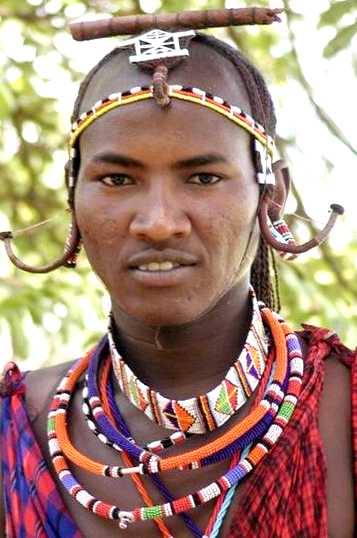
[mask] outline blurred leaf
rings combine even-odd
[[[351,13],[357,10],[356,0],[341,0],[331,4],[327,10],[321,14],[318,26],[320,28],[324,26],[338,26],[338,24],[344,15]]]
[[[13,95],[6,82],[2,82],[0,86],[0,119],[4,118],[10,114],[15,105],[15,100]]]
[[[330,58],[335,55],[342,50],[348,47],[351,42],[352,38],[357,34],[357,20],[356,22],[337,31],[336,35],[327,45],[324,49],[323,53],[325,58]]]

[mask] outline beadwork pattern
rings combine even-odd
[[[252,442],[260,433],[264,432],[273,419],[274,413],[270,411],[266,413],[266,407],[273,403],[276,405],[281,402],[281,392],[277,390],[276,385],[272,385],[272,390],[267,392],[265,399],[267,401],[260,402],[261,408],[261,413],[257,415],[259,420],[255,423],[253,420],[248,425],[247,431],[236,437],[228,440],[227,445],[219,445],[216,452],[212,451],[205,457],[201,460],[190,462],[184,466],[184,462],[180,462],[179,468],[195,469],[199,467],[211,464],[234,455],[238,449],[245,447],[247,442]],[[105,357],[106,348],[102,347],[102,352],[94,354],[88,367],[88,392],[85,393],[88,403],[89,408],[93,411],[93,417],[96,416],[94,425],[101,434],[100,441],[109,443],[117,450],[121,450],[122,436],[124,432],[119,432],[110,422],[102,406],[101,400],[96,381],[96,375],[99,369],[102,354]],[[139,454],[139,460],[148,463],[141,467],[141,472],[147,472],[150,474],[156,474],[159,470],[160,463],[156,457],[148,457],[147,446],[142,449],[136,444],[133,439],[125,433],[126,438],[130,440],[134,445],[131,449],[133,454]],[[89,411],[86,406],[85,412]]]
[[[206,394],[182,400],[173,400],[166,397],[139,380],[131,369],[120,355],[118,351],[110,327],[108,334],[114,371],[121,390],[135,407],[144,412],[147,417],[161,426],[170,429],[174,429],[185,433],[200,434],[213,430],[221,426],[239,409],[243,406],[257,387],[264,372],[268,350],[268,345],[258,304],[253,290],[251,288],[252,319],[250,329],[244,346],[240,354],[228,371],[222,382]]]
[[[93,393],[88,393],[89,403],[96,409],[96,419],[108,438],[127,452],[129,456],[141,463],[135,468],[123,468],[119,466],[106,465],[90,459],[78,452],[76,448],[71,444],[66,427],[67,415],[69,404],[68,394],[74,390],[77,373],[77,367],[65,380],[65,397],[61,399],[62,387],[58,393],[59,398],[58,411],[55,416],[56,435],[61,445],[64,455],[81,467],[97,475],[117,478],[129,473],[154,474],[162,471],[177,468],[195,469],[203,465],[209,465],[232,455],[237,448],[244,448],[246,442],[251,442],[270,424],[282,393],[281,388],[286,379],[287,371],[286,353],[284,335],[278,342],[280,351],[277,356],[274,377],[268,388],[267,396],[258,404],[254,410],[237,425],[217,439],[198,449],[180,455],[163,458],[153,454],[133,442],[115,429],[106,416],[101,406],[99,397],[95,390],[95,385],[89,386]],[[102,350],[106,350],[106,340],[103,338],[91,361],[87,360],[89,377],[93,379]]]
[[[125,422],[115,401],[113,384],[114,380],[111,374],[112,370],[112,365],[110,359],[110,355],[104,359],[104,365],[100,364],[100,373],[96,371],[96,378],[98,379],[99,395],[104,411],[116,427],[129,438],[131,438],[130,432]],[[193,535],[202,538],[216,538],[219,533],[225,517],[234,497],[236,486],[234,486],[224,494],[222,494],[217,498],[216,503],[212,511],[203,536],[194,523],[184,511],[181,515],[184,519],[186,527]],[[264,374],[254,398],[253,407],[261,399],[265,391],[267,383],[271,377],[272,361],[272,353],[270,352]],[[113,447],[108,439],[98,428],[92,415],[90,414],[92,424],[91,429],[98,437],[101,442]],[[171,501],[162,485],[155,474],[151,476],[154,481],[156,486],[164,496],[166,501]],[[160,451],[173,445],[167,443],[172,440],[169,438],[163,441],[150,443],[146,447],[152,446],[156,448],[160,442]],[[234,453],[229,468],[235,467],[239,461],[240,457],[240,449]],[[83,391],[86,402],[88,407],[88,388],[86,385]],[[176,432],[172,435],[182,434],[183,436],[180,443],[188,438],[181,432]],[[250,450],[251,444],[244,450],[243,455],[246,456]],[[178,444],[177,438],[173,444]],[[163,522],[159,519],[154,522]],[[120,451],[123,456],[125,452]],[[115,447],[117,450],[121,447]]]
[[[57,474],[69,493],[86,508],[103,517],[120,520],[120,525],[123,529],[130,522],[167,517],[186,511],[215,498],[240,482],[260,461],[271,449],[277,441],[286,425],[290,419],[296,405],[300,390],[303,371],[303,363],[299,343],[297,338],[286,325],[267,309],[263,309],[263,316],[271,328],[276,349],[278,362],[275,367],[274,380],[269,386],[280,384],[281,389],[275,388],[275,392],[284,392],[282,403],[278,406],[273,400],[271,406],[275,416],[273,421],[265,433],[257,439],[246,457],[219,479],[194,493],[168,503],[151,507],[143,507],[130,511],[122,511],[117,507],[96,499],[78,483],[69,469],[58,434],[65,425],[65,421],[57,421],[59,417],[63,417],[76,383],[88,365],[90,356],[86,357],[75,365],[61,383],[53,402],[49,415],[48,432],[50,452]],[[209,452],[218,443],[212,442],[206,446],[182,455],[166,459],[166,461],[173,460],[188,459],[192,461],[193,454],[197,452]],[[180,462],[178,466],[168,464],[167,468],[181,468]],[[220,441],[225,437],[225,442],[230,436],[221,435]],[[237,427],[232,427],[231,433],[236,431]],[[94,463],[82,456],[86,462]],[[288,353],[288,364],[286,364],[286,357]],[[282,381],[277,384],[277,378]],[[91,465],[87,470],[93,470]],[[74,462],[80,465],[79,461]]]
[[[95,418],[95,408],[98,407],[99,402],[95,400],[93,406],[90,405],[88,397],[88,376],[86,376],[85,382],[82,393],[83,403],[82,408],[85,419],[89,428],[98,439],[102,443],[120,452],[123,452],[121,448],[115,443],[111,442],[105,434],[101,430]],[[147,450],[156,454],[170,447],[182,444],[187,439],[194,434],[191,434],[179,431],[176,431],[166,438],[149,442],[144,448]],[[107,390],[108,388],[107,399],[113,399],[113,395],[111,391],[111,383],[108,382]],[[130,436],[128,440],[133,440]],[[107,365],[110,365],[109,360]]]
[[[127,436],[131,438],[131,433],[115,402],[114,395],[108,388],[113,389],[113,383],[114,379],[111,375],[112,368],[110,356],[107,356],[97,376],[101,399],[104,411],[116,427]],[[227,510],[233,498],[234,488],[232,488],[226,495],[222,495],[217,499],[215,507],[212,511],[207,525],[203,535],[189,516],[184,512],[180,515],[184,520],[186,526],[193,536],[197,536],[203,538],[211,535],[211,529],[219,529],[223,522]],[[257,400],[261,398],[262,392],[268,379],[271,369],[271,362],[272,356],[270,353],[267,367],[264,373],[264,377],[254,398],[253,406]],[[170,501],[174,499],[156,475],[152,475],[152,479],[158,489],[163,495],[166,501]],[[230,468],[234,467],[238,462],[240,458],[240,453],[238,450],[234,455],[230,464]],[[160,522],[163,520],[156,520],[155,521]]]
[[[103,408],[107,416],[115,427],[119,429],[128,439],[133,439],[126,423],[120,412],[119,408],[114,408],[111,401],[106,397],[108,393],[107,389],[112,383],[113,379],[109,377],[111,366],[110,356],[108,355],[108,359],[98,375],[99,383],[101,387],[100,394],[103,395]],[[196,538],[202,538],[202,531],[187,513],[182,513],[180,516],[190,534]],[[160,479],[159,475],[152,475],[151,480],[163,497],[166,502],[171,502],[174,498],[170,491]],[[143,492],[145,493],[145,497],[147,497],[147,493],[144,484],[140,483],[140,490],[137,485],[137,489],[146,501],[146,505],[152,505],[153,503],[149,497],[149,503],[144,497]],[[128,457],[125,452],[121,452],[123,463],[127,465],[126,460]],[[161,526],[165,523],[160,519],[155,520],[156,524]],[[139,475],[130,475],[131,480],[140,479]],[[216,518],[214,517],[211,519],[215,522]]]
[[[277,220],[272,223],[272,232],[275,237],[280,241],[281,241],[286,244],[294,244],[295,246],[295,240],[287,224],[283,218]]]

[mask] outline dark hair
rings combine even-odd
[[[271,137],[275,137],[276,119],[273,102],[264,79],[258,70],[239,50],[212,36],[197,31],[193,40],[207,45],[226,58],[234,65],[246,89],[250,103],[252,116],[264,127]],[[280,310],[280,302],[278,288],[278,278],[273,253],[261,236],[255,259],[251,269],[251,282],[256,292],[258,300],[262,301],[268,306],[276,310]],[[72,117],[72,123],[80,116],[82,101],[90,83],[98,71],[115,57],[123,52],[123,48],[115,48],[98,62],[87,75],[81,84],[74,106]],[[73,171],[75,176],[78,171],[79,162],[78,160]],[[274,286],[271,275],[271,268],[274,272]],[[253,161],[256,155],[252,150]],[[71,198],[70,204],[74,202]]]

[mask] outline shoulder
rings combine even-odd
[[[319,412],[319,428],[324,451],[327,471],[327,479],[326,488],[328,511],[328,520],[330,535],[345,538],[353,536],[354,520],[354,491],[353,458],[352,405],[351,372],[335,355],[331,355],[325,363],[325,372],[324,385],[321,397]]]
[[[30,421],[33,422],[46,411],[48,410],[48,404],[56,389],[61,379],[74,361],[69,361],[51,367],[43,368],[29,372],[26,377],[26,407]]]
[[[357,351],[353,351],[344,346],[335,332],[327,329],[305,325],[304,330],[298,334],[302,347],[305,360],[313,369],[317,368],[321,371],[322,385],[318,411],[318,423],[327,458],[333,450],[336,462],[342,458],[341,448],[344,447],[344,455],[347,462],[352,464],[352,403],[353,399],[352,386],[352,378],[357,360]],[[339,453],[334,450],[339,447]]]
[[[70,366],[75,361],[69,361],[51,367],[43,368],[33,371],[25,372],[21,371],[21,366],[13,362],[7,363],[0,377],[0,396],[5,397],[20,394],[24,395],[27,413],[30,421],[34,420],[44,407],[55,390],[61,379]]]
[[[308,326],[302,335],[304,342],[304,349],[306,360],[321,370],[323,380],[318,412],[318,425],[326,466],[326,494],[327,500],[329,537],[349,538],[354,535],[354,488],[353,447],[357,442],[354,436],[352,425],[352,373],[357,360],[357,353],[344,346],[334,332],[319,328]]]
[[[319,426],[326,448],[333,446],[338,442],[341,448],[342,441],[344,447],[347,443],[349,449],[352,447],[352,399],[351,376],[351,370],[342,363],[336,355],[332,354],[325,360],[324,369],[324,380],[319,409]],[[352,457],[352,452],[349,450],[350,456]]]

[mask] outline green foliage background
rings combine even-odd
[[[52,226],[44,227],[19,237],[16,244],[19,253],[30,263],[43,263],[57,256],[61,251],[66,230],[65,191],[60,188],[68,119],[62,116],[55,99],[44,90],[50,75],[37,67],[42,60],[63,73],[63,84],[82,79],[81,66],[59,46],[70,18],[84,14],[106,13],[125,15],[143,12],[147,7],[147,1],[131,0],[49,0],[2,0],[0,7],[0,43],[14,27],[14,39],[21,39],[22,55],[0,52],[0,228],[20,229],[52,217],[57,217]],[[28,275],[10,268],[1,249],[0,298],[0,363],[11,355],[26,362],[31,367],[58,362],[94,342],[105,326],[104,293],[84,260],[76,272],[63,269],[49,275]],[[353,348],[357,341],[357,281],[356,277],[357,239],[355,229],[345,250],[336,252],[327,242],[317,254],[292,263],[280,262],[283,314],[297,326],[303,321],[335,328]],[[296,23],[304,16],[293,9],[297,2],[280,1],[287,11],[284,21],[288,28],[289,47],[279,54],[273,52],[279,40],[279,34],[274,27],[252,32],[245,28],[220,30],[219,35],[234,41],[260,67],[270,83],[282,87],[294,79],[315,113],[314,121],[322,123],[332,137],[355,156],[357,151],[330,115],[315,99],[315,94],[300,63],[296,47]],[[351,50],[350,61],[357,72],[357,55],[353,54],[351,44],[357,33],[357,6],[355,0],[330,0],[323,3],[317,27],[334,29],[323,50],[324,58],[333,58],[342,52]],[[156,11],[174,11],[188,9],[225,7],[222,0],[156,0]],[[294,185],[293,193],[299,214],[308,217],[303,201],[304,197]],[[288,155],[295,142],[293,138],[285,139],[280,137],[279,144],[282,155]],[[298,232],[314,232],[315,226],[309,221],[298,222]],[[268,5],[265,1],[248,1],[244,5]],[[334,167],[321,153],[321,162],[327,166]],[[296,220],[290,216],[291,227],[296,226]]]

